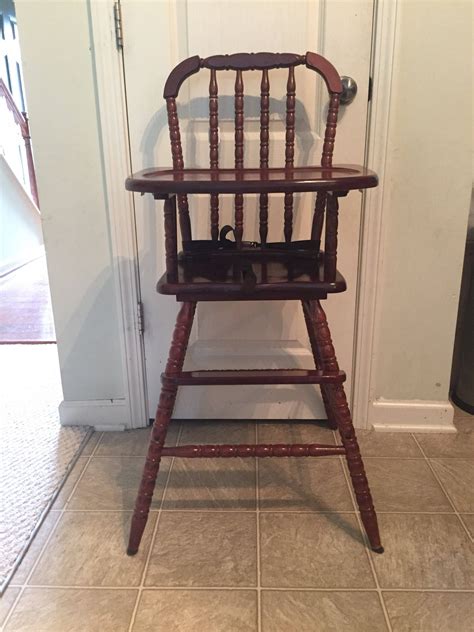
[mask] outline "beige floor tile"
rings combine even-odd
[[[474,416],[466,411],[463,410],[457,406],[453,402],[454,412],[454,424],[459,432],[467,432],[474,431]]]
[[[148,448],[151,429],[150,427],[120,432],[104,432],[96,452],[96,456],[146,456]],[[171,422],[166,439],[166,445],[175,445],[176,443],[180,427],[180,423]]]
[[[467,413],[463,413],[465,414],[461,416],[455,417],[454,422],[455,427],[457,428],[458,432],[468,433],[469,432],[474,432],[474,416]]]
[[[62,509],[66,504],[73,490],[89,459],[89,457],[81,457],[77,461],[68,475],[66,480],[57,497],[52,506],[53,509]]]
[[[146,590],[142,594],[132,632],[257,632],[257,605],[256,591],[234,590],[175,590],[171,591],[161,590]]]
[[[147,586],[192,586],[205,587],[256,586],[256,517],[255,513],[213,512],[166,512],[161,515],[145,582]]]
[[[437,434],[421,433],[415,435],[427,457],[434,458],[452,457],[465,458],[474,458],[474,433],[458,432],[459,433]]]
[[[326,426],[315,422],[311,423],[292,422],[288,423],[282,422],[278,423],[262,422],[258,424],[257,430],[259,443],[320,443],[334,445],[335,441],[333,431]]]
[[[144,459],[136,457],[93,457],[69,502],[67,509],[115,509],[119,510],[133,509],[142,474],[144,463]],[[152,504],[152,509],[159,508],[169,470],[171,459],[163,458],[161,463]]]
[[[92,432],[92,433],[89,439],[81,453],[81,457],[89,456],[91,455],[93,451],[99,440],[102,433],[100,432]]]
[[[261,459],[258,464],[259,472],[259,504],[261,510],[276,509],[283,510],[288,509],[314,511],[353,511],[353,506],[339,458],[308,458],[289,458]]]
[[[471,632],[474,628],[474,597],[472,593],[400,592],[384,592],[383,596],[391,623],[393,632]]]
[[[180,445],[195,444],[212,444],[216,443],[235,444],[241,443],[246,444],[255,444],[256,422],[241,422],[228,420],[230,421],[182,421],[182,433],[179,441]]]
[[[127,632],[137,595],[137,590],[102,590],[80,589],[38,588],[27,588],[21,597],[5,629],[9,632]]]
[[[453,512],[452,507],[428,465],[424,459],[388,459],[366,458],[364,462],[367,475],[375,506],[377,511],[444,512]]]
[[[462,519],[464,523],[469,531],[472,537],[474,538],[474,514],[462,514]]]
[[[459,512],[474,512],[474,460],[462,459],[432,459],[431,463],[442,484],[456,507]]]
[[[164,509],[232,509],[239,510],[256,508],[256,473],[255,458],[233,458],[231,459],[175,459],[167,488],[163,505]]]
[[[34,585],[77,586],[137,586],[140,582],[156,517],[156,512],[150,514],[138,555],[131,557],[126,555],[126,549],[132,512],[66,512],[62,517],[41,557],[29,583]]]
[[[2,626],[16,599],[21,589],[13,586],[9,586],[0,598],[0,626]]]
[[[373,457],[388,457],[411,458],[424,458],[412,435],[408,433],[392,433],[378,432],[371,430],[366,431],[356,429],[357,437],[362,456]]]
[[[52,529],[58,520],[61,512],[51,510],[47,515],[40,528],[34,538],[28,550],[19,567],[12,578],[12,584],[24,584],[46,541]]]
[[[381,587],[387,589],[394,588],[411,589],[474,589],[474,548],[456,515],[440,514],[378,514],[382,543],[386,552],[382,554],[372,554],[373,560]]]
[[[374,582],[358,525],[355,516],[351,515],[296,513],[260,513],[260,542],[262,587],[328,588],[365,588],[374,586]]]
[[[289,632],[293,630],[300,632],[385,632],[387,628],[379,598],[377,592],[356,592],[272,591],[264,590],[262,594],[262,632]]]

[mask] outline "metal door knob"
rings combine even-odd
[[[341,76],[341,80],[343,88],[340,98],[340,104],[344,105],[348,105],[352,103],[356,96],[358,87],[356,81],[351,77],[345,76]]]

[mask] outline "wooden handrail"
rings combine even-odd
[[[8,108],[13,114],[16,124],[19,125],[25,145],[28,169],[30,188],[32,196],[38,208],[39,208],[39,201],[36,178],[31,143],[31,135],[30,137],[28,118],[26,112],[21,112],[18,108],[8,88],[1,77],[0,79],[0,97],[4,97]]]

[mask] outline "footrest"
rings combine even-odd
[[[317,370],[291,369],[267,369],[263,370],[210,370],[184,371],[175,375],[161,374],[162,384],[176,385],[262,385],[285,384],[331,384],[342,383],[346,378],[345,372],[341,371],[330,373]]]
[[[175,456],[189,458],[214,458],[219,457],[223,458],[234,457],[305,457],[342,455],[346,452],[344,446],[317,444],[259,444],[255,445],[239,444],[234,445],[202,445],[166,446],[162,448],[162,456]]]

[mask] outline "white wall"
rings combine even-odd
[[[124,398],[123,362],[119,341],[119,324],[107,208],[105,197],[88,13],[87,2],[53,2],[39,1],[16,1],[16,6],[32,137],[34,146],[45,243],[65,402],[91,402]],[[84,420],[81,411],[87,409],[71,405],[67,422]]]
[[[388,203],[384,223],[382,276],[378,301],[379,312],[373,389],[376,402],[422,402],[422,417],[434,402],[446,404],[470,191],[469,120],[470,18],[468,2],[401,0],[398,13],[388,167]],[[65,399],[89,401],[124,397],[123,364],[118,340],[119,324],[107,208],[105,199],[87,1],[57,2],[20,0],[16,2],[38,176]],[[384,411],[373,408],[372,423]],[[144,80],[149,67],[144,65]]]
[[[388,205],[384,217],[383,266],[379,298],[379,320],[375,374],[375,398],[396,401],[415,400],[447,402],[453,346],[472,180],[470,151],[471,137],[471,26],[470,3],[446,0],[418,2],[401,0],[398,10],[393,89],[390,113],[390,137],[388,159]],[[378,422],[378,410],[372,421]]]
[[[43,241],[39,211],[1,153],[0,156],[0,275],[4,275],[18,266],[41,254],[41,248]]]

